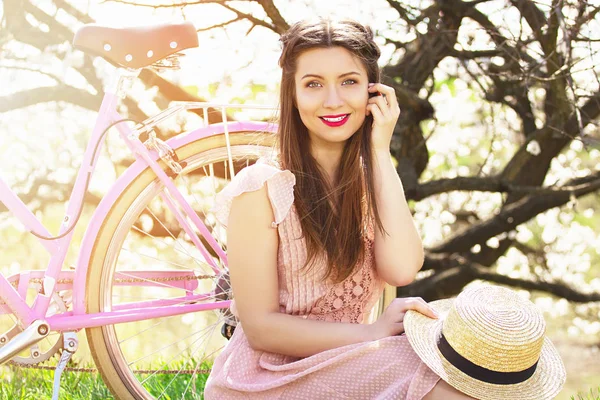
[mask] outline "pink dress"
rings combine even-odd
[[[230,341],[216,358],[205,388],[204,399],[312,399],[422,399],[440,379],[414,353],[405,335],[389,337],[375,341],[347,345],[302,358],[255,350],[251,348],[242,327],[239,322]],[[373,225],[365,226],[367,249],[365,261],[358,271],[339,284],[308,279],[298,273],[306,258],[306,249],[301,238],[301,225],[293,203],[294,174],[287,170],[281,170],[275,160],[262,158],[253,165],[242,169],[217,196],[216,217],[226,227],[232,198],[242,193],[260,189],[265,182],[275,218],[272,226],[278,229],[279,239],[278,264],[280,311],[301,318],[335,322],[365,323],[369,312],[383,292],[384,282],[376,273],[373,260]]]

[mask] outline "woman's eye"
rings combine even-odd
[[[305,86],[311,88],[319,87],[322,85],[318,82],[314,81],[310,82]],[[343,85],[353,85],[357,83],[357,81],[353,79],[348,79],[342,82]]]

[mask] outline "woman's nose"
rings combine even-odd
[[[334,87],[327,90],[327,94],[323,105],[326,108],[333,108],[331,109],[337,108],[343,105],[343,100],[339,93],[338,92],[337,88]]]

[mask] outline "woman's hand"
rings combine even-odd
[[[368,92],[375,93],[379,92],[381,95],[370,97],[367,104],[367,115],[373,114],[372,137],[372,149],[374,152],[381,151],[389,152],[391,138],[397,121],[400,114],[400,110],[396,96],[393,88],[379,83],[369,83]]]
[[[431,306],[429,306],[421,297],[411,297],[407,298],[395,298],[391,303],[384,311],[377,321],[370,325],[372,340],[377,340],[385,337],[399,335],[404,332],[404,326],[403,321],[407,310],[415,310],[431,318],[438,318],[438,316]]]

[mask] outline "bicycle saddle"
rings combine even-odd
[[[196,29],[190,22],[123,28],[114,28],[92,24],[86,24],[77,30],[73,42],[74,47],[80,50],[98,55],[102,57],[115,66],[137,69],[148,66],[159,60],[184,49],[198,47],[198,39]]]

